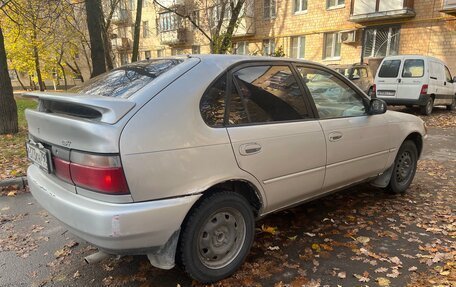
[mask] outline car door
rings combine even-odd
[[[322,129],[309,106],[309,101],[304,98],[302,85],[297,79],[297,75],[288,63],[267,63],[246,64],[231,71],[229,80],[231,84],[228,111],[228,132],[236,159],[240,168],[255,176],[261,183],[266,193],[269,211],[284,207],[310,197],[320,192],[322,187],[325,173],[326,153],[326,146]]]
[[[384,115],[367,115],[366,110],[366,104],[369,100],[359,93],[343,78],[329,70],[310,65],[297,66],[298,72],[302,77],[318,112],[322,128],[325,136],[327,151],[326,174],[323,189],[326,191],[336,189],[370,177],[375,176],[384,171],[388,156],[390,142],[387,122]]]
[[[422,59],[405,59],[403,64],[403,68],[400,77],[401,81],[398,83],[397,96],[398,99],[418,99],[420,95],[423,84],[423,80],[425,75],[425,61]]]
[[[451,104],[455,96],[456,92],[456,85],[453,80],[452,76],[448,67],[446,66],[444,66],[445,71],[446,83],[446,104],[449,105]]]
[[[399,81],[400,81],[399,76],[399,71],[401,67],[402,60],[399,58],[395,58],[391,59],[385,59],[382,63],[378,71],[375,81],[377,87],[376,91],[376,95],[378,98],[391,99],[395,99],[397,96],[397,92]]]

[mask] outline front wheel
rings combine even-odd
[[[421,113],[424,115],[430,115],[432,113],[434,102],[433,97],[432,99],[430,96],[425,105],[420,107],[421,109]]]
[[[456,97],[453,97],[452,103],[451,104],[446,106],[447,110],[450,110],[451,111],[456,109]]]
[[[208,284],[225,278],[233,274],[242,264],[248,254],[254,238],[254,228],[255,222],[252,208],[246,199],[241,195],[233,192],[225,191],[221,191],[210,195],[200,201],[190,213],[182,228],[181,235],[178,246],[177,261],[179,266],[192,278],[202,283]]]
[[[395,194],[403,193],[407,190],[414,178],[416,171],[417,167],[418,153],[417,148],[414,142],[410,140],[406,140],[402,145],[399,150],[395,160],[390,182],[388,186],[388,190]]]

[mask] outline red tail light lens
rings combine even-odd
[[[73,183],[78,187],[87,189],[98,192],[116,195],[129,194],[129,190],[119,157],[115,155],[101,155],[85,153],[75,151],[71,151],[70,161],[66,161],[58,157],[53,157],[55,175],[66,182]]]
[[[422,86],[420,94],[427,94],[428,90],[428,85],[426,84]]]
[[[75,185],[84,188],[100,192],[112,194],[129,194],[128,188],[123,171],[121,167],[106,168],[102,168],[90,166],[86,166],[73,163],[71,163],[70,168],[71,172],[71,176]]]
[[[375,95],[376,91],[376,84],[374,84],[373,87],[372,91]]]

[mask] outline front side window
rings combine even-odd
[[[453,82],[453,78],[452,77],[449,69],[447,69],[449,68],[445,66],[445,70],[446,80],[448,82]]]
[[[424,74],[424,62],[423,60],[415,59],[408,59],[410,60],[405,60],[403,69],[402,73],[402,77],[405,78],[418,78],[423,76]]]
[[[380,68],[380,70],[378,76],[382,78],[395,78],[398,76],[399,70],[401,64],[401,60],[387,60],[385,61],[384,61]]]
[[[305,104],[301,90],[296,79],[291,70],[288,66],[268,66],[254,66],[241,69],[233,73],[234,87],[237,91],[238,96],[237,98],[232,95],[232,101],[230,106],[229,123],[231,124],[262,123],[299,120],[309,117],[308,110]]]
[[[338,33],[325,33],[324,40],[324,58],[327,59],[335,58],[339,58],[341,54],[341,44],[338,40]]]
[[[355,92],[352,88],[336,76],[329,72],[313,68],[302,67],[298,67],[298,70],[311,94],[317,108],[319,116],[322,119],[361,116],[366,115],[366,109],[362,97]]]
[[[294,3],[294,12],[297,13],[307,11],[307,4],[308,0],[295,0]]]
[[[264,5],[263,7],[264,9],[264,18],[267,19],[275,18],[276,14],[276,0],[265,0],[263,1]]]
[[[303,59],[305,56],[305,36],[300,36],[296,37],[292,37],[291,40],[291,52],[290,54],[292,58],[296,58]]]
[[[69,90],[70,92],[95,96],[116,97],[127,98],[162,74],[183,62],[183,60],[174,59],[170,60],[160,59],[152,60],[140,62],[136,62],[110,71],[95,77],[84,83]]]
[[[399,41],[400,27],[395,26],[393,27],[373,28],[365,30],[364,39],[363,54],[365,58],[374,57],[384,57],[392,55],[397,55],[399,52]]]
[[[265,56],[269,56],[273,55],[273,54],[275,50],[275,44],[274,39],[265,39],[267,40],[263,40],[263,55]]]
[[[327,0],[327,8],[333,8],[340,7],[344,6],[345,2],[345,0]]]

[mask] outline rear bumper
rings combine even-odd
[[[389,105],[417,105],[422,106],[426,105],[427,102],[430,96],[431,95],[420,95],[419,98],[415,99],[410,99],[387,97],[376,97],[383,100]]]
[[[152,250],[165,244],[175,231],[179,230],[182,222],[187,213],[201,195],[195,195],[156,201],[133,203],[108,203],[88,198],[74,193],[63,188],[44,172],[32,164],[28,169],[27,175],[30,191],[39,204],[68,227],[69,231],[99,248],[115,254],[145,254],[147,250]]]

